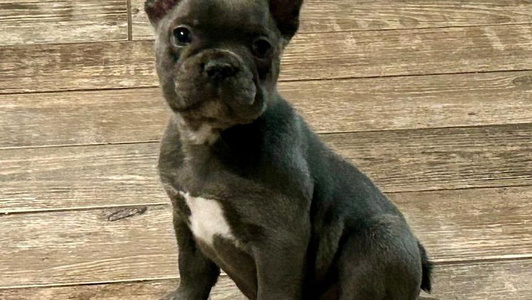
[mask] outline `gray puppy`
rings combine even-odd
[[[162,142],[159,165],[160,175],[174,207],[174,223],[179,249],[180,287],[165,299],[193,300],[207,299],[222,269],[231,277],[248,299],[269,300],[412,300],[417,299],[421,288],[429,292],[431,265],[423,248],[410,230],[401,213],[365,175],[325,146],[292,107],[279,94],[276,88],[282,51],[298,29],[298,17],[303,0],[148,0],[145,9],[156,31],[156,67],[165,99],[174,113],[168,125]]]

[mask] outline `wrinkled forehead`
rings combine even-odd
[[[268,0],[184,0],[176,8],[175,20],[189,24],[195,27],[202,27],[213,28],[214,26],[227,27],[233,27],[241,29],[248,29],[265,27],[271,24],[272,21],[269,13]]]

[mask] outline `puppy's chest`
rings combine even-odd
[[[191,196],[189,193],[183,192],[179,192],[184,199],[191,213],[188,219],[190,228],[196,239],[199,239],[211,246],[213,246],[215,237],[218,237],[230,240],[236,243],[236,239],[228,222],[222,206],[217,200]]]

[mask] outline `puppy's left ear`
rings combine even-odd
[[[298,29],[299,25],[299,15],[303,0],[269,0],[270,12],[276,23],[281,33],[286,40],[290,40],[294,36]]]
[[[153,26],[157,26],[158,22],[176,5],[181,1],[179,0],[147,0],[144,5],[145,12],[146,12],[150,21]]]

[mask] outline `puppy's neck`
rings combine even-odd
[[[223,131],[229,130],[234,127],[238,127],[250,125],[252,127],[257,121],[265,118],[274,111],[278,110],[283,103],[288,104],[278,93],[276,89],[271,97],[268,101],[269,103],[262,115],[257,118],[253,122],[240,124],[234,124],[230,125],[229,121],[225,122],[220,120],[215,120],[207,121],[210,119],[196,116],[191,118],[185,116],[178,112],[173,116],[173,124],[179,133],[181,144],[184,146],[213,146],[220,138]]]
[[[177,113],[173,116],[168,129],[174,133],[172,139],[184,154],[187,160],[192,160],[196,157],[204,158],[211,155],[218,156],[222,155],[226,159],[241,159],[242,155],[247,156],[252,152],[256,152],[264,145],[265,141],[285,131],[296,115],[290,104],[277,94],[275,99],[269,99],[269,104],[261,116],[250,123],[231,126],[224,129],[212,125],[208,123],[197,123],[188,121]]]
[[[192,124],[192,122],[188,121],[177,113],[173,119],[175,127],[177,128],[180,134],[181,143],[184,145],[205,145],[210,146],[216,142],[220,135],[220,129],[215,128],[210,124],[206,122],[199,124]]]

